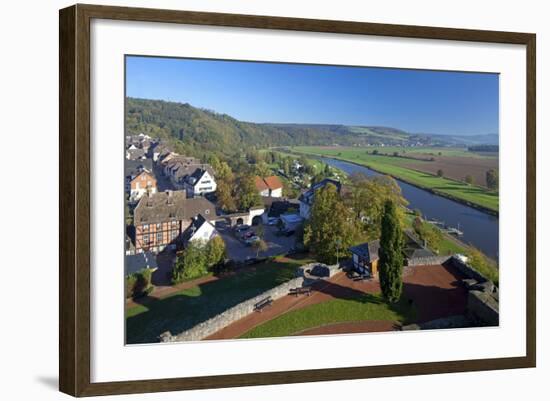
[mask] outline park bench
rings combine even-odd
[[[302,287],[292,288],[289,290],[289,295],[294,295],[297,297],[301,294],[306,294],[304,295],[310,296],[312,291],[311,287],[307,286],[306,287]]]
[[[258,312],[262,312],[262,310],[266,307],[271,306],[273,302],[273,300],[270,295],[267,297],[254,304],[254,311]]]
[[[351,280],[355,281],[359,281],[370,280],[372,277],[370,275],[366,274],[353,274],[353,271],[350,275],[349,273],[348,276]]]

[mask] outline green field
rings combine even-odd
[[[363,294],[355,299],[335,299],[286,313],[276,318],[258,326],[241,336],[241,338],[259,338],[289,336],[305,330],[331,324],[372,320],[405,323],[415,320],[416,310],[405,299],[393,305],[386,303],[380,295]]]
[[[260,264],[231,276],[176,292],[161,299],[149,298],[143,298],[137,301],[140,305],[126,309],[126,335],[128,344],[158,342],[158,336],[168,330],[173,334],[177,334],[226,310],[239,303],[258,295],[267,290],[294,278],[296,267],[313,261],[309,258],[297,256],[293,259],[282,258]]]
[[[384,174],[387,174],[417,186],[432,190],[437,193],[474,204],[498,212],[499,198],[497,193],[478,186],[472,185],[408,168],[403,165],[411,160],[405,157],[394,157],[382,155],[372,155],[373,148],[335,148],[302,146],[292,148],[292,150],[299,153],[329,157],[335,158],[363,165]],[[454,156],[485,157],[480,155],[472,156],[473,154],[464,150],[456,149],[412,148],[413,150],[407,149],[407,151],[421,153],[432,152],[439,152]],[[397,148],[384,147],[379,149],[389,153],[403,150],[403,148]]]

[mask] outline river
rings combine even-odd
[[[442,221],[447,225],[460,228],[463,233],[461,240],[478,248],[488,256],[498,261],[499,231],[499,222],[498,217],[493,216],[444,197],[439,196],[427,191],[401,181],[396,180],[402,191],[403,196],[408,200],[410,209],[419,209],[426,218]],[[366,167],[343,161],[329,158],[319,158],[324,162],[349,174],[360,172],[372,177],[380,174]]]

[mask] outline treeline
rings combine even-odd
[[[468,151],[475,152],[499,152],[499,146],[497,145],[474,145],[468,147]]]
[[[258,124],[239,121],[225,114],[219,114],[209,110],[201,109],[186,104],[156,100],[126,98],[126,135],[138,134],[142,132],[151,136],[175,141],[181,153],[198,154],[202,152],[227,154],[238,153],[253,146],[257,149],[281,145],[321,145],[336,142],[343,144],[354,144],[360,136],[347,131],[344,126],[321,126]]]

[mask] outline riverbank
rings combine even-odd
[[[425,186],[398,174],[382,170],[367,163],[363,163],[336,156],[319,154],[293,150],[288,150],[288,152],[297,155],[304,155],[310,157],[333,159],[352,164],[369,169],[380,174],[391,176],[393,178],[438,196],[444,197],[448,199],[467,206],[496,217],[499,216],[498,208],[496,209],[476,203],[471,201],[431,187]],[[409,170],[416,172],[415,170]]]

